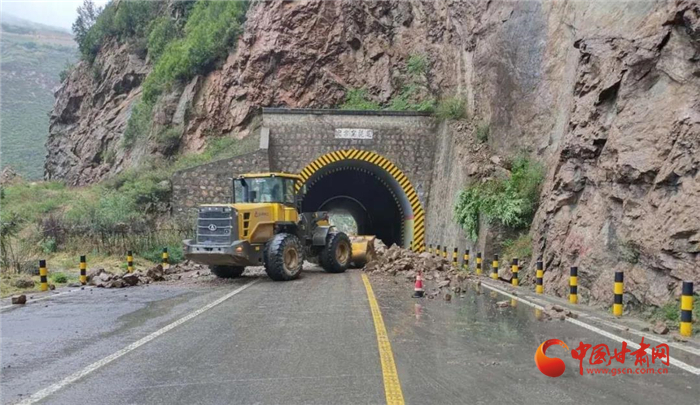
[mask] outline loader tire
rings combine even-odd
[[[301,273],[304,258],[302,246],[298,238],[294,235],[286,233],[280,233],[275,235],[269,243],[268,251],[266,252],[268,265],[265,268],[268,275],[273,281],[286,281],[296,279]]]
[[[343,273],[349,266],[352,254],[352,246],[349,238],[344,232],[335,232],[329,234],[327,237],[326,244],[321,252],[319,257],[321,265],[326,272],[333,273]]]
[[[220,278],[236,278],[241,276],[245,269],[245,267],[241,266],[222,266],[218,265],[216,266],[209,266],[211,272],[215,275]]]

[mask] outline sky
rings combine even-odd
[[[0,0],[0,12],[10,14],[17,17],[39,23],[70,29],[77,15],[76,9],[82,4],[82,0]],[[103,5],[107,3],[107,0],[95,0],[96,5]]]

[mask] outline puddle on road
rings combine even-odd
[[[412,292],[410,284],[388,278],[384,279],[376,277],[371,282],[377,285],[376,289],[382,312],[391,320],[391,338],[421,341],[423,339],[439,339],[448,334],[453,338],[466,339],[483,347],[522,347],[524,342],[538,343],[546,333],[558,330],[563,322],[557,320],[541,321],[541,312],[523,303],[476,285],[470,284],[468,290],[459,294],[454,294],[450,302],[444,301],[442,294],[433,299],[425,298],[408,300]],[[500,301],[506,306],[497,306]]]

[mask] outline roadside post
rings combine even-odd
[[[518,276],[519,270],[518,258],[513,258],[511,267],[512,273],[512,280],[511,278],[512,285],[517,287],[519,284],[519,280]]]
[[[162,252],[162,266],[164,270],[168,269],[169,267],[169,258],[168,249],[169,248],[165,247]]]
[[[543,294],[543,264],[542,257],[539,257],[537,261],[536,270],[536,294]]]
[[[619,271],[615,272],[614,281],[614,295],[613,314],[616,316],[622,316],[623,312],[623,293],[624,289],[623,284],[624,276],[623,272]]]
[[[453,251],[452,260],[453,267],[458,268],[458,248],[455,247]]]
[[[692,320],[693,298],[693,282],[683,282],[682,285],[681,306],[680,323],[680,335],[688,337],[692,335]]]
[[[42,259],[39,262],[40,287],[40,291],[47,291],[48,289],[48,278],[47,280],[48,273],[46,265],[46,261]]]
[[[478,275],[482,275],[482,254],[481,252],[477,252],[476,263],[476,274]]]
[[[578,284],[578,269],[575,265],[570,268],[570,284],[569,282],[570,287],[569,302],[573,304],[577,304],[578,300],[577,288]]]
[[[469,269],[469,258],[470,260],[469,253],[470,253],[469,249],[465,248],[465,251],[463,257],[463,267],[465,271],[468,271]]]
[[[127,253],[127,271],[130,273],[132,273],[134,269],[133,268],[133,254],[131,250],[130,249]]]
[[[498,269],[499,265],[498,261],[499,259],[498,254],[495,254],[494,257],[492,264],[492,268],[491,277],[493,280],[497,280],[498,278]]]
[[[87,267],[86,260],[86,256],[81,254],[80,259],[80,263],[79,267],[80,271],[80,282],[83,286],[87,284],[87,276],[86,271]]]

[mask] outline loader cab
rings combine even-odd
[[[233,180],[233,195],[234,203],[250,203],[254,204],[279,203],[291,207],[295,206],[295,182],[299,180],[299,176],[285,173],[263,173],[261,174],[249,174],[241,176]]]

